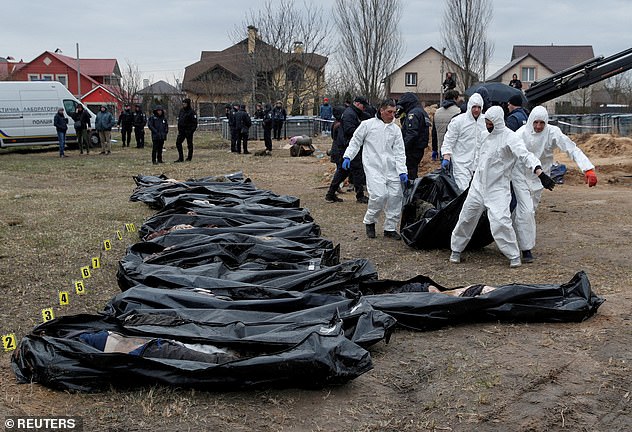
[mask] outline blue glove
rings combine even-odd
[[[444,159],[443,159],[441,163],[441,166],[443,170],[448,171],[450,166],[450,160]]]
[[[349,170],[350,168],[350,159],[345,157],[343,160],[341,167],[345,170]]]
[[[401,173],[400,175],[399,173],[400,182],[401,182],[405,185],[409,184],[408,183],[408,177],[407,173]]]
[[[431,155],[432,161],[437,161],[438,159],[438,152],[436,151],[432,151],[432,157]]]

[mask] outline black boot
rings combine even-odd
[[[329,202],[343,202],[343,199],[342,199],[335,195],[335,193],[333,194],[328,193],[325,197],[325,200]]]
[[[384,233],[384,237],[386,238],[390,238],[394,240],[401,240],[401,238],[400,234],[395,231],[389,231],[385,230]]]
[[[372,224],[367,224],[365,225],[367,237],[370,238],[376,238],[375,224],[374,223]]]

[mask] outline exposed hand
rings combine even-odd
[[[432,151],[432,157],[431,155],[432,161],[437,161],[438,159],[438,152],[436,151]]]
[[[349,170],[350,168],[350,162],[351,162],[349,158],[344,158],[341,167],[345,170]]]
[[[590,187],[596,186],[597,182],[597,177],[593,169],[592,169],[585,171],[585,183]]]
[[[555,183],[546,173],[542,172],[538,175],[538,176],[544,188],[551,190],[555,187]]]

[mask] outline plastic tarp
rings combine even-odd
[[[142,241],[130,246],[118,266],[117,279],[122,292],[109,301],[100,315],[65,316],[40,325],[22,339],[12,358],[13,369],[20,382],[38,382],[53,388],[76,391],[98,391],[114,386],[128,387],[158,383],[212,390],[231,390],[258,387],[319,387],[347,382],[373,368],[368,348],[381,340],[388,340],[395,325],[422,330],[459,323],[492,320],[523,321],[580,321],[593,315],[604,300],[594,295],[584,272],[563,285],[539,285],[517,284],[494,287],[479,285],[446,289],[424,275],[405,281],[378,280],[375,266],[365,258],[339,262],[339,246],[322,237],[308,210],[298,207],[298,199],[280,197],[265,190],[261,195],[250,181],[239,173],[181,182],[155,176],[137,176],[134,199],[162,210],[146,220],[139,231]],[[453,229],[448,226],[460,209],[465,193],[457,196],[450,178],[440,173],[419,179],[407,192],[409,205],[416,199],[414,222],[402,231],[420,245],[441,244]]]
[[[451,233],[454,229],[467,194],[467,190],[460,194],[454,181],[449,175],[440,170],[417,179],[405,190],[400,227],[400,232],[407,245],[420,249],[427,249],[450,248]],[[486,211],[484,212],[467,247],[469,249],[481,248],[493,242]]]
[[[407,281],[371,281],[361,284],[361,292],[376,294],[365,296],[366,300],[375,308],[395,317],[400,326],[421,330],[426,330],[442,326],[470,322],[497,320],[527,322],[577,322],[585,320],[595,313],[604,300],[593,293],[587,275],[583,272],[579,272],[568,282],[560,285],[548,284],[514,284],[497,286],[475,285],[450,289],[445,288],[424,276],[419,276]]]
[[[264,387],[297,387],[314,388],[346,382],[373,368],[370,353],[344,336],[341,319],[337,319],[326,325],[312,327],[302,340],[293,340],[277,346],[261,344],[227,348],[226,344],[212,342],[216,338],[206,335],[201,339],[184,336],[182,330],[175,340],[170,335],[173,327],[156,325],[155,333],[140,332],[141,336],[133,334],[121,322],[109,320],[97,315],[76,315],[57,319],[40,325],[22,340],[12,358],[12,368],[20,382],[37,382],[56,389],[89,392],[106,390],[112,387],[132,387],[159,383],[214,391]],[[124,342],[109,349],[107,342],[103,350],[83,341],[82,336],[95,336],[103,332]],[[284,338],[280,328],[278,338]]]

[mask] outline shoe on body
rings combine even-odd
[[[366,232],[368,238],[376,238],[375,224],[374,223],[372,224],[365,224]]]
[[[390,231],[384,230],[384,236],[385,238],[389,238],[395,240],[401,240],[402,238],[400,234],[395,231]]]
[[[449,261],[452,263],[460,263],[461,261],[461,254],[460,252],[452,251],[450,256]]]

